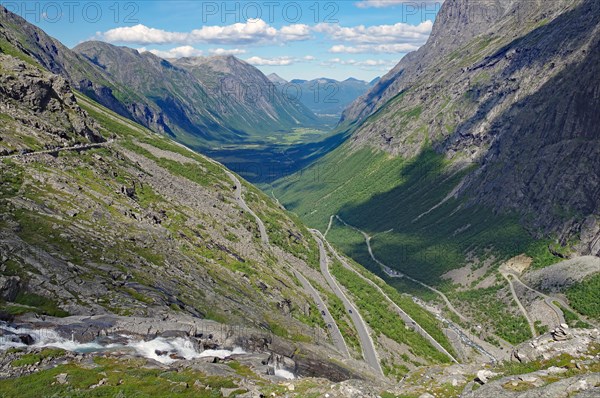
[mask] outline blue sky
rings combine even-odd
[[[416,49],[426,41],[442,1],[426,0],[416,1],[394,0],[302,1],[197,1],[181,0],[159,1],[65,1],[32,2],[16,1],[0,1],[5,6],[38,26],[70,47],[89,39],[99,40],[152,52],[165,58],[200,55],[205,56],[230,53],[253,64],[267,74],[274,72],[286,79],[328,77],[342,80],[351,77],[368,80],[386,73],[408,52]]]

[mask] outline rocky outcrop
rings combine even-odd
[[[17,276],[4,276],[0,275],[0,300],[9,301],[13,301],[17,296],[21,288],[21,279]]]
[[[39,145],[48,148],[54,146],[71,145],[75,143],[97,143],[105,141],[99,132],[96,124],[79,106],[69,84],[61,77],[44,71],[12,56],[0,53],[0,109],[5,116],[15,121],[13,125],[5,123],[0,128],[3,132],[3,141],[1,145],[6,146],[9,151],[23,150],[26,144],[19,139],[15,130],[19,130],[21,127],[32,130],[39,136]]]
[[[573,357],[577,357],[586,356],[591,345],[600,343],[600,332],[596,329],[569,329],[567,325],[562,325],[549,333],[538,337],[515,348],[513,352],[513,358],[521,362],[529,362],[541,359],[547,359],[557,357],[563,354],[567,354]]]
[[[600,382],[600,374],[596,373],[568,378],[557,382],[542,386],[535,386],[535,378],[525,376],[521,379],[515,382],[515,387],[525,384],[525,388],[530,387],[525,391],[512,391],[504,387],[507,384],[511,384],[517,378],[504,378],[485,385],[475,391],[463,393],[460,398],[486,398],[490,397],[501,398],[535,398],[548,397],[557,398],[597,396],[596,394],[598,390],[594,387]],[[540,379],[540,384],[544,384]]]
[[[589,276],[600,273],[600,258],[592,256],[586,256],[582,257],[577,257],[557,263],[542,269],[529,271],[523,277],[527,284],[545,292],[556,293],[562,293],[570,287],[584,280]]]

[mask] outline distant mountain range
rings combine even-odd
[[[154,130],[163,132],[187,144],[200,146],[243,141],[274,132],[293,128],[319,125],[320,121],[313,113],[298,101],[293,101],[281,94],[269,80],[258,69],[232,56],[219,56],[204,58],[190,58],[174,61],[165,60],[147,52],[141,54],[136,50],[95,41],[83,43],[70,50],[35,26],[29,24],[15,14],[4,12],[0,17],[0,39],[27,53],[51,71],[62,76],[76,88],[116,112]]]
[[[379,81],[379,77],[369,82],[364,81],[353,78],[349,78],[343,81],[327,78],[321,78],[310,80],[294,79],[289,82],[272,72],[268,77],[270,81],[279,86],[288,97],[293,98],[297,98],[309,109],[316,114],[322,116],[332,116],[337,119],[348,105],[364,94]]]

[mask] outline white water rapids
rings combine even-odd
[[[146,341],[130,336],[123,335],[119,336],[128,343],[101,344],[97,342],[80,343],[72,339],[66,339],[53,330],[49,329],[42,329],[14,328],[0,322],[0,350],[5,350],[10,348],[29,347],[41,348],[48,347],[60,348],[71,352],[97,352],[128,348],[133,350],[139,355],[166,364],[174,363],[180,357],[188,360],[206,357],[216,357],[223,359],[233,355],[246,353],[238,346],[231,351],[222,349],[198,351],[190,340],[181,337],[171,338],[156,337],[152,340]],[[28,345],[19,340],[19,336],[30,335],[34,344]]]
[[[51,347],[73,352],[86,353],[110,351],[128,349],[143,357],[157,361],[164,364],[170,364],[181,358],[188,360],[206,357],[216,357],[223,359],[246,352],[241,348],[237,347],[232,350],[218,349],[209,349],[199,352],[193,342],[185,338],[179,337],[170,338],[158,337],[148,341],[132,336],[125,335],[113,336],[119,341],[114,343],[106,342],[102,344],[96,341],[87,343],[80,343],[72,339],[65,338],[53,329],[43,329],[17,328],[10,326],[4,322],[0,322],[0,351],[12,348],[24,348],[28,347],[39,348]],[[275,366],[274,375],[281,378],[289,380],[295,379],[294,372]],[[27,344],[21,340],[20,336],[30,336],[33,342],[27,340]]]

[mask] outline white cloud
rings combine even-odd
[[[233,48],[235,49],[214,48],[213,49],[209,49],[208,52],[213,55],[234,55],[245,54],[247,51],[243,49]]]
[[[280,33],[284,41],[295,41],[306,40],[310,38],[311,27],[307,25],[303,24],[294,24],[292,25],[284,26],[280,29]]]
[[[152,28],[139,24],[131,27],[123,27],[115,28],[103,33],[98,32],[96,37],[108,42],[125,42],[143,44],[162,44],[182,42],[186,41],[186,33],[169,32],[162,30]]]
[[[271,58],[265,58],[254,56],[245,60],[249,63],[256,66],[287,66],[293,64],[296,60],[294,58],[287,56]]]
[[[280,41],[282,42],[306,40],[310,38],[310,26],[302,24],[284,26],[279,30],[271,26],[261,19],[256,19],[245,22],[222,26],[207,26],[187,32],[172,32],[148,27],[141,24],[129,27],[121,27],[112,29],[105,32],[98,32],[95,38],[113,43],[134,43],[143,45],[150,44],[187,44],[202,43],[225,44],[243,44]]]
[[[308,55],[303,57],[303,60],[308,61],[313,61],[317,59],[315,57],[311,55]]]
[[[136,50],[141,53],[145,52],[149,52],[162,58],[177,58],[188,57],[201,56],[203,52],[202,51],[191,46],[182,46],[167,50],[147,49],[143,47]]]
[[[355,3],[358,8],[382,8],[395,6],[404,4],[408,6],[415,7],[420,7],[424,5],[438,4],[441,5],[445,0],[422,0],[418,1],[402,0],[362,0]]]
[[[329,24],[321,23],[313,27],[315,31],[326,34],[331,38],[336,40],[356,43],[361,44],[381,44],[388,43],[392,44],[407,43],[412,43],[416,45],[421,45],[426,42],[431,32],[433,26],[433,22],[428,20],[417,25],[412,25],[403,23],[399,23],[392,25],[379,25],[367,27],[363,25],[352,27],[343,27],[337,24]]]
[[[334,53],[346,53],[350,54],[367,53],[405,53],[417,50],[419,46],[414,44],[408,43],[401,43],[397,44],[391,44],[369,45],[360,45],[354,46],[336,45],[332,46],[329,50],[329,52]]]

